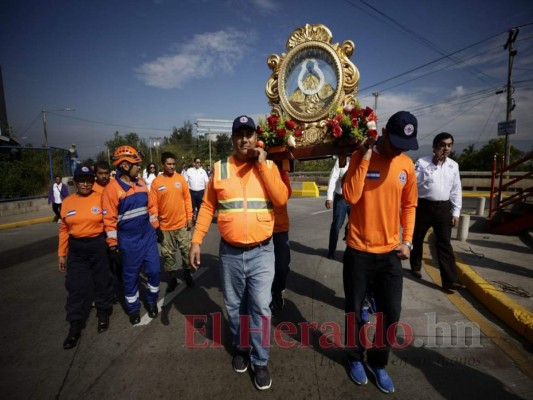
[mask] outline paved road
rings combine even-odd
[[[195,276],[196,288],[180,287],[156,320],[143,319],[145,325],[132,327],[120,306],[115,307],[109,331],[101,334],[96,333],[96,319],[93,311],[78,346],[73,350],[63,351],[62,342],[68,329],[64,316],[65,291],[63,275],[56,270],[57,224],[37,224],[1,231],[0,254],[0,317],[3,322],[0,328],[0,399],[135,399],[172,398],[195,399],[213,398],[226,399],[371,399],[385,397],[371,381],[366,387],[358,387],[349,380],[345,366],[346,360],[341,349],[329,346],[327,336],[336,341],[343,332],[342,242],[337,251],[337,260],[325,259],[331,212],[324,209],[324,197],[318,198],[295,198],[290,201],[292,260],[284,311],[272,321],[280,330],[283,322],[297,326],[296,334],[273,336],[270,367],[273,377],[272,390],[259,393],[253,386],[251,375],[233,373],[228,346],[229,337],[217,268],[218,229],[213,225],[203,246],[202,271]],[[447,296],[431,280],[414,281],[405,273],[402,320],[411,330],[401,335],[400,348],[394,351],[388,370],[398,390],[388,398],[411,399],[533,399],[533,382],[519,367],[518,358],[532,360],[527,346],[485,312],[483,307],[468,293]],[[472,321],[461,312],[462,307],[480,311],[483,321]],[[513,344],[519,353],[503,352],[499,345],[502,341]],[[310,330],[308,338],[304,327],[314,322],[323,330]],[[187,325],[185,316],[194,321],[195,332]],[[479,330],[489,326],[489,336]]]

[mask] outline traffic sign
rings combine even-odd
[[[499,122],[498,125],[498,136],[503,136],[516,133],[516,120],[508,120],[510,121]]]

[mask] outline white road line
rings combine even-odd
[[[322,213],[331,212],[332,212],[332,209],[326,209],[326,210],[314,212],[315,213],[311,213],[311,215],[317,215]]]
[[[161,308],[167,305],[172,302],[174,298],[184,290],[187,286],[185,282],[181,282],[178,286],[173,292],[169,293],[163,298],[158,301],[157,305],[159,310],[161,311]],[[154,319],[149,317],[148,313],[145,313],[141,318],[140,323],[133,326],[137,327],[147,325]],[[202,274],[208,270],[208,268],[201,268],[192,275],[195,279],[194,278],[195,282]]]

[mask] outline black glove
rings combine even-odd
[[[162,243],[163,243],[164,236],[162,230],[159,228],[156,229],[157,238],[157,242],[161,244]]]
[[[115,246],[111,246],[113,247],[109,247],[109,258],[112,264],[117,265],[121,265],[121,258],[119,249]]]

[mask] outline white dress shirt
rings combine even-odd
[[[334,196],[334,193],[342,195],[342,178],[346,172],[348,168],[350,160],[350,157],[347,157],[345,166],[339,169],[339,160],[337,159],[332,170],[330,174],[328,185],[327,194],[326,200],[333,200]]]
[[[62,185],[64,184],[60,183],[61,184],[54,183],[53,185],[53,189],[54,203],[57,204],[62,204],[62,198],[61,193]]]
[[[194,191],[198,191],[205,190],[206,185],[209,179],[206,172],[203,168],[199,168],[191,167],[186,172],[187,176],[186,177],[188,181],[189,189]]]
[[[457,162],[447,157],[442,163],[435,165],[432,160],[432,156],[425,156],[416,161],[415,166],[418,188],[418,198],[433,201],[450,201],[452,205],[452,216],[459,217],[462,206],[462,192],[459,169]]]

